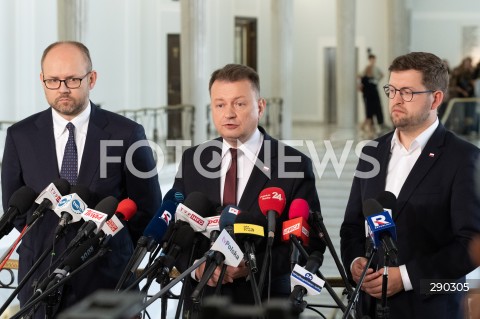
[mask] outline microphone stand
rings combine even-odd
[[[342,311],[343,312],[345,312],[346,308],[342,301],[339,298],[331,286],[325,278],[318,269],[317,274],[323,281],[324,279],[324,285],[327,290],[338,306]],[[299,250],[302,255],[305,259],[308,259],[308,254],[297,238],[294,236],[290,237],[292,241]]]
[[[377,304],[376,311],[376,315],[377,319],[388,319],[389,317],[389,308],[387,304],[387,299],[388,277],[388,266],[390,258],[389,259],[389,254],[385,252],[384,257],[384,270],[382,278],[382,287],[381,304]]]
[[[179,319],[182,307],[183,307],[183,303],[185,296],[185,287],[187,283],[186,279],[183,283],[179,297],[178,301],[177,310],[175,315],[175,319]],[[193,262],[194,255],[196,246],[198,242],[198,236],[195,236],[191,251],[190,250],[190,255],[189,259],[188,264],[192,264]]]
[[[127,280],[129,280],[133,274],[131,270],[136,263],[138,262],[137,260],[141,255],[146,248],[148,240],[146,237],[141,237],[142,241],[139,240],[135,249],[120,278],[114,290],[118,292]]]
[[[105,246],[100,248],[98,252],[79,267],[70,273],[70,275],[63,278],[56,283],[52,285],[43,292],[37,297],[29,302],[16,313],[11,319],[16,319],[20,318],[32,308],[36,306],[41,301],[47,297],[55,290],[62,285],[67,281],[73,276],[95,261],[100,257],[104,255],[108,250],[106,244],[108,244],[108,240],[106,240]]]
[[[377,251],[377,248],[373,248],[372,252],[368,254],[368,260],[366,265],[361,275],[358,283],[350,299],[346,309],[342,318],[343,319],[345,319],[349,317],[352,309],[354,305],[357,301],[359,296],[361,287],[366,276],[366,273],[368,269],[369,269],[373,259]],[[382,294],[383,292],[383,286],[382,288]],[[373,247],[373,243],[372,246]]]
[[[47,248],[32,266],[30,269],[7,299],[0,309],[0,314],[4,312],[19,292],[45,259],[51,252],[55,244],[53,244]],[[55,239],[55,243],[64,236],[65,232],[61,232]],[[38,219],[31,224],[27,230],[24,235],[27,233],[28,229],[32,227]]]
[[[196,269],[204,262],[208,259],[210,260],[214,258],[214,255],[215,251],[207,251],[203,257],[201,258],[176,278],[173,280],[163,288],[160,291],[145,302],[142,307],[142,310],[147,308],[149,306],[157,299],[164,295],[167,292],[175,285],[189,275],[192,271]]]
[[[202,290],[209,280],[213,274],[217,266],[218,266],[225,260],[225,256],[222,253],[214,251],[210,264],[206,270],[205,270],[201,279],[195,288],[191,296],[191,298],[194,302],[195,303],[199,303],[199,296]]]
[[[320,212],[313,212],[312,216],[315,224],[318,224],[319,230],[319,236],[326,244],[332,257],[333,257],[335,263],[346,288],[347,292],[348,299],[352,298],[351,297],[351,293],[353,292],[353,288],[347,278],[345,270],[337,254],[330,237],[323,221],[323,218]]]
[[[248,242],[248,240],[247,239],[244,243],[245,252],[246,252],[247,259],[246,263],[249,269],[249,273],[252,291],[253,296],[255,301],[256,306],[262,306],[261,298],[256,281],[255,273],[257,272],[257,267],[252,256],[254,256],[254,250],[253,245]]]

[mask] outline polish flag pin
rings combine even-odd
[[[433,158],[435,155],[434,153],[429,153],[429,157]]]

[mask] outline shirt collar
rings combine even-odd
[[[410,149],[407,151],[410,152],[420,147],[421,150],[423,150],[428,141],[433,134],[437,127],[438,127],[439,123],[438,116],[433,124],[432,124],[414,139],[411,144]],[[400,147],[400,149],[405,149],[403,145],[401,144],[399,140],[398,135],[399,134],[398,129],[396,129],[392,138],[391,143],[391,150],[393,150],[395,146]]]
[[[91,104],[89,101],[89,104],[85,110],[84,110],[74,118],[71,121],[68,121],[59,114],[51,107],[53,120],[54,132],[55,138],[57,138],[61,135],[66,131],[66,125],[70,122],[74,125],[77,133],[82,133],[86,134],[88,127],[88,123],[91,111]]]
[[[263,141],[263,134],[257,128],[250,138],[246,142],[239,145],[238,148],[249,160],[255,163],[258,155],[258,152]],[[229,150],[232,146],[223,138],[222,151],[222,158],[227,154]]]

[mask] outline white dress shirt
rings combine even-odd
[[[52,108],[53,126],[54,132],[57,161],[59,171],[60,173],[65,149],[67,142],[69,133],[66,127],[66,125],[70,122],[65,119]],[[91,106],[90,102],[88,107],[78,115],[70,121],[75,127],[75,140],[77,149],[78,161],[78,173],[80,169],[81,162],[85,144],[91,110]]]
[[[264,136],[257,128],[250,138],[244,144],[237,144],[237,195],[237,205],[240,200],[256,162],[260,150],[263,143]],[[232,161],[231,152],[228,150],[232,147],[227,141],[223,140],[222,151],[220,196],[223,202],[223,193],[226,175]]]
[[[405,181],[407,178],[425,146],[439,124],[438,117],[435,122],[413,140],[408,150],[402,145],[398,137],[398,130],[395,130],[391,143],[391,155],[388,167],[385,190],[394,194],[397,198]],[[412,290],[413,288],[405,265],[400,265],[399,268],[405,291]]]

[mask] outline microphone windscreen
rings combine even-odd
[[[121,219],[127,221],[131,219],[135,214],[137,211],[137,206],[135,202],[129,198],[125,198],[119,203],[116,210],[116,214],[121,216]]]
[[[195,232],[192,227],[191,227],[187,224],[183,224],[176,233],[176,235],[173,239],[172,243],[177,245],[182,249],[180,250],[185,250],[190,249],[194,239],[195,233]]]
[[[286,204],[284,191],[280,188],[276,187],[270,187],[261,191],[258,200],[259,205],[261,212],[265,215],[267,215],[268,211],[275,211],[278,215],[282,214]]]
[[[316,273],[323,263],[324,258],[324,254],[318,251],[313,251],[309,256],[306,263],[305,268],[306,269],[311,272]]]
[[[214,216],[215,212],[215,208],[206,195],[200,192],[193,192],[188,194],[183,204],[199,215],[204,218],[207,217]]]
[[[365,217],[367,217],[378,214],[382,212],[383,212],[383,207],[377,200],[373,199],[369,198],[371,199],[366,199],[363,203],[363,213]]]
[[[172,188],[165,194],[163,200],[169,200],[178,204],[179,203],[183,203],[185,199],[183,193],[182,193],[177,190],[173,188]]]
[[[87,239],[87,240],[79,245],[66,259],[64,263],[65,268],[67,265],[70,269],[69,271],[75,270],[77,268],[83,263],[93,256],[96,252],[100,245],[100,239],[98,235]]]
[[[230,226],[232,226],[235,222],[237,216],[240,215],[241,211],[240,210],[237,206],[233,205],[227,205],[222,211],[220,215],[219,226],[220,231],[222,231],[225,227]]]
[[[152,238],[158,244],[162,239],[168,228],[168,223],[171,219],[171,216],[167,221],[164,215],[167,212],[172,215],[176,209],[176,205],[173,201],[165,200],[162,205],[149,223],[146,227],[143,233],[143,236]]]
[[[100,201],[95,207],[95,210],[103,213],[108,215],[107,219],[109,219],[113,216],[116,211],[118,205],[118,201],[115,197],[111,196],[108,196]]]
[[[66,179],[60,178],[56,180],[53,183],[57,189],[60,193],[60,194],[65,195],[70,193],[70,184]]]
[[[8,206],[10,207],[14,207],[18,210],[20,214],[23,214],[28,211],[28,210],[32,205],[38,194],[31,188],[27,186],[23,186],[13,193],[9,201]]]
[[[92,199],[93,201],[93,197],[88,187],[87,187],[83,185],[75,185],[71,186],[70,191],[71,194],[76,193],[83,201],[87,206],[87,207],[91,207],[94,205]]]
[[[308,203],[305,199],[297,198],[299,199],[294,199],[291,204],[289,210],[289,219],[293,219],[296,218],[301,217],[305,220],[308,220],[309,216],[309,207]]]
[[[390,209],[392,212],[396,210],[397,199],[395,195],[392,193],[388,191],[384,191],[378,195],[376,199],[381,206],[382,204],[382,208]]]

